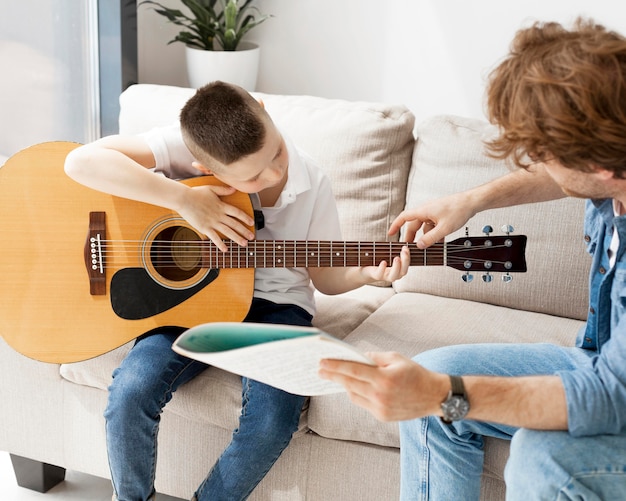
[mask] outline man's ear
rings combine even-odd
[[[259,98],[258,100],[257,98],[257,100],[262,108],[265,109],[265,105],[263,100]]]
[[[193,161],[192,164],[193,167],[203,173],[203,175],[212,175],[215,173],[209,169],[205,167],[200,163],[196,161]]]

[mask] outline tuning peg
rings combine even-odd
[[[504,225],[501,227],[501,231],[508,235],[514,231],[514,228],[510,225]]]
[[[467,272],[463,275],[462,276],[462,280],[467,283],[470,283],[473,279],[473,275],[468,272]]]
[[[489,283],[492,282],[493,278],[492,274],[491,276],[488,272],[482,275],[482,279],[485,283]]]
[[[488,235],[492,232],[493,232],[493,227],[489,225],[487,225],[483,227],[482,232]]]
[[[504,274],[506,275],[502,275],[502,281],[505,283],[509,283],[512,281],[513,277],[508,273]]]

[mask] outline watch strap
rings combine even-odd
[[[466,395],[464,384],[461,376],[450,375],[451,387],[451,395],[456,395],[463,396],[464,398],[468,397]]]

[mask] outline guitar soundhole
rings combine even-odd
[[[166,279],[175,282],[188,280],[195,276],[201,269],[201,240],[198,234],[188,227],[180,226],[170,226],[158,233],[151,246],[150,253],[151,262],[156,272]]]

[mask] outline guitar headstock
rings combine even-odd
[[[446,254],[447,258],[446,265],[465,272],[462,279],[469,283],[473,277],[472,272],[484,272],[483,281],[488,282],[492,280],[491,272],[502,272],[507,274],[502,277],[504,282],[509,282],[512,278],[509,273],[514,272],[526,272],[525,250],[527,239],[526,235],[509,235],[513,227],[505,226],[506,235],[498,236],[490,235],[492,228],[487,226],[483,230],[487,235],[476,237],[465,236],[446,243]]]

